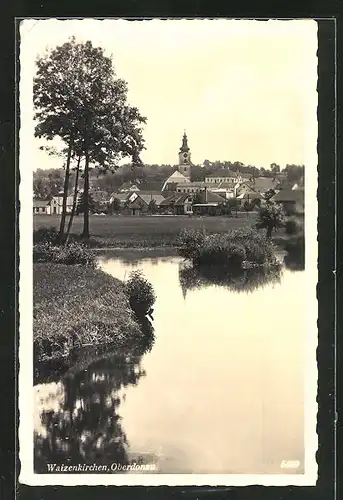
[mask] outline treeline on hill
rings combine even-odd
[[[129,181],[158,186],[176,169],[176,165],[170,165],[164,164],[160,165],[154,164],[150,165],[146,164],[139,167],[133,167],[130,163],[119,167],[114,173],[109,170],[104,172],[99,168],[92,169],[90,173],[90,184],[93,189],[103,191],[111,194],[117,190],[125,182]],[[249,174],[254,177],[272,177],[280,173],[286,174],[286,179],[292,182],[298,182],[304,177],[304,166],[300,165],[288,165],[282,170],[278,165],[272,164],[270,169],[260,168],[253,166],[243,164],[239,162],[221,162],[219,161],[211,162],[205,159],[203,167],[194,165],[191,170],[191,181],[203,181],[207,175],[224,170],[239,171],[242,173]],[[34,196],[38,199],[48,200],[57,195],[63,188],[65,173],[64,168],[58,169],[37,169],[33,175],[33,186]],[[82,173],[79,178],[79,189],[83,188],[84,177]],[[70,177],[70,185],[73,186],[75,179],[75,172],[71,172]]]

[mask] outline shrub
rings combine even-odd
[[[177,240],[177,244],[179,247],[179,252],[181,256],[187,259],[194,259],[198,256],[201,249],[205,241],[206,236],[206,232],[201,229],[182,229],[179,234]]]
[[[96,267],[96,259],[95,255],[91,249],[78,242],[71,242],[67,244],[59,247],[54,247],[53,261],[60,264],[73,265],[77,264],[94,268]]]
[[[183,245],[178,249],[181,255],[191,260],[197,265],[221,265],[235,267],[241,267],[244,261],[259,265],[275,263],[274,247],[271,241],[259,232],[255,230],[242,228],[225,233],[206,235],[204,232],[201,237],[197,234],[190,235],[189,232],[184,232]]]
[[[33,232],[33,243],[35,243],[48,242],[52,244],[57,243],[58,237],[58,233],[55,227],[51,226],[52,227],[43,227],[38,229]]]
[[[156,300],[156,296],[153,287],[150,282],[146,279],[140,270],[130,272],[129,278],[125,285],[125,292],[128,297],[130,305],[133,311],[139,316],[144,316],[151,311],[152,306]]]
[[[54,246],[48,242],[33,245],[33,262],[52,262],[60,264],[73,265],[81,265],[93,268],[96,268],[96,259],[95,255],[91,249],[78,242],[71,242],[62,246]]]
[[[274,247],[271,241],[264,235],[260,232],[253,229],[247,228],[246,229],[242,228],[231,231],[231,237],[234,241],[241,242],[244,246],[246,253],[246,260],[253,263],[260,264],[270,263],[274,262],[275,258],[274,253]]]
[[[285,220],[284,217],[285,215],[282,206],[273,202],[269,201],[263,206],[259,209],[257,222],[255,227],[258,229],[266,229],[266,234],[268,238],[270,238],[273,230],[277,230],[282,227],[284,227]]]
[[[205,239],[204,243],[200,249],[199,254],[193,260],[195,264],[202,265],[209,265],[213,264],[218,265],[241,266],[246,257],[245,249],[243,245],[234,241],[230,241],[228,235],[223,234],[214,234],[209,236]]]
[[[254,206],[251,201],[246,200],[243,205],[244,210],[247,212],[252,211],[254,207]]]
[[[33,246],[33,262],[51,262],[53,261],[54,249],[50,242],[46,241],[44,242],[38,243]]]

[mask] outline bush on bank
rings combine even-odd
[[[51,262],[60,264],[73,265],[77,264],[94,268],[96,267],[96,257],[92,250],[81,243],[73,241],[61,246],[55,246],[48,241],[44,241],[33,246],[33,262]]]
[[[118,348],[126,346],[129,342],[136,343],[142,335],[141,329],[133,314],[123,285],[120,281],[105,273],[87,266],[72,266],[63,264],[57,265],[53,263],[35,263],[33,269],[33,292],[34,302],[33,315],[34,353],[36,362],[61,357],[69,354],[72,348],[88,345],[115,344]]]
[[[150,282],[146,279],[140,270],[130,272],[129,278],[125,285],[125,292],[128,297],[130,305],[134,312],[140,317],[144,316],[152,311],[151,309],[156,299],[156,296],[153,287]]]
[[[219,234],[213,234],[207,235],[204,231],[194,230],[182,230],[179,236],[179,252],[181,256],[187,259],[192,260],[194,265],[222,265],[232,267],[242,267],[244,263],[248,263],[258,265],[269,265],[275,263],[274,247],[271,241],[258,231],[253,229],[249,229],[242,228]]]

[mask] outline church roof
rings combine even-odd
[[[188,178],[183,175],[182,173],[177,170],[176,170],[167,178],[163,185],[162,190],[164,190],[168,183],[177,183],[175,184],[181,183],[190,182]]]

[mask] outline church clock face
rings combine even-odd
[[[186,160],[187,157],[187,153],[184,153],[183,156]]]

